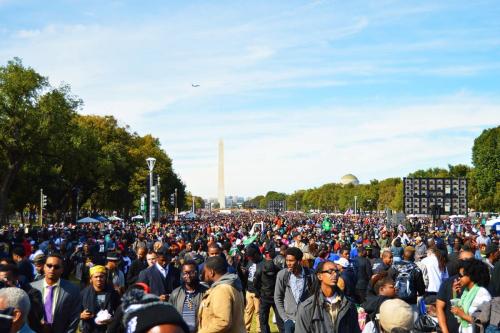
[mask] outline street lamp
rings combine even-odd
[[[357,196],[354,196],[354,215],[357,215]]]
[[[146,160],[149,170],[149,218],[149,223],[152,223],[152,198],[153,178],[153,173],[152,173],[156,160],[155,158],[151,157],[150,157],[146,159]]]

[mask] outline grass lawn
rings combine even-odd
[[[272,308],[270,314],[269,318],[269,322],[270,328],[272,333],[278,333],[279,331],[277,327],[272,321],[273,316],[274,312]],[[256,319],[258,314],[256,315],[254,315],[252,322],[251,333],[257,333],[257,321]]]

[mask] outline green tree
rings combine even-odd
[[[0,219],[5,222],[9,208],[14,209],[7,199],[21,171],[30,163],[34,165],[42,159],[54,158],[57,162],[58,149],[65,151],[64,147],[67,139],[65,128],[70,124],[81,102],[70,95],[68,86],[53,88],[48,84],[48,80],[31,68],[25,67],[20,59],[16,58],[0,68],[0,163],[1,167],[0,172]],[[29,173],[35,171],[26,169]]]
[[[477,185],[478,197],[478,208],[482,210],[500,211],[500,204],[498,191],[500,179],[500,126],[497,127],[489,129],[483,131],[480,136],[475,139],[472,151],[472,159],[475,169],[474,178]]]

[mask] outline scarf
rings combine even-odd
[[[468,314],[471,305],[476,296],[477,292],[478,292],[480,287],[478,285],[474,284],[474,286],[469,290],[466,288],[463,293],[461,297],[459,302],[459,306],[463,309],[466,314]],[[464,328],[468,327],[470,324],[469,322],[461,318],[460,319],[460,326]]]

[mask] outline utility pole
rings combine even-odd
[[[149,170],[149,191],[150,189],[149,196],[149,223],[152,223],[152,207],[154,190],[153,189],[153,170],[156,160],[155,158],[151,157],[150,157],[146,159]]]
[[[158,174],[157,178],[156,193],[156,200],[158,204],[157,205],[158,209],[157,210],[157,217],[158,221],[160,221],[161,213],[161,208],[160,191],[160,177]]]
[[[174,220],[177,221],[178,219],[178,191],[176,187],[175,190],[174,198],[175,202],[175,208],[174,215],[175,213]]]

